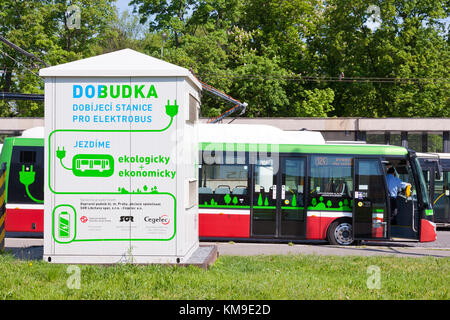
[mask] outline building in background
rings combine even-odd
[[[235,118],[226,118],[220,123],[251,124],[268,124],[289,131],[295,131],[304,129],[322,132],[326,141],[355,141],[363,143],[399,145],[407,147],[420,152],[437,152],[450,153],[450,118],[335,118]],[[23,130],[37,126],[43,126],[43,118],[0,118],[0,135],[20,135]],[[200,122],[207,122],[209,119],[203,118]]]

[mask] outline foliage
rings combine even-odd
[[[94,5],[88,0],[73,1],[81,10],[81,23],[79,29],[69,30],[65,24],[65,12],[70,2],[62,0],[42,0],[26,1],[4,0],[0,2],[0,35],[27,51],[35,55],[50,65],[55,65],[95,55],[94,49],[97,41],[110,36],[109,21],[116,19],[116,14],[112,5],[115,0],[97,0]],[[0,66],[3,71],[0,81],[1,91],[10,92],[33,93],[43,93],[43,80],[37,75],[42,65],[7,46],[1,42]],[[0,116],[43,116],[43,103],[16,102],[8,103],[2,101],[0,105]]]
[[[336,77],[342,73],[348,78],[363,78],[440,79],[436,81],[412,80],[384,82],[339,82],[330,83],[329,87],[335,91],[335,107],[333,115],[343,116],[385,117],[394,116],[413,117],[424,116],[447,117],[450,111],[448,98],[449,86],[449,66],[450,59],[448,43],[445,38],[447,32],[439,18],[447,18],[449,8],[445,1],[434,0],[425,2],[416,0],[386,1],[374,1],[379,6],[382,21],[378,29],[370,30],[365,23],[368,21],[367,2],[362,0],[349,2],[340,0],[330,1],[324,13],[324,23],[319,26],[321,37],[313,40],[312,47],[320,53],[319,59],[324,75]]]
[[[113,0],[97,0],[95,7],[87,0],[72,1],[82,8],[82,25],[80,30],[69,30],[65,25],[64,11],[70,2],[65,0],[26,1],[3,0],[0,5],[0,34],[52,65],[125,48],[131,48],[189,69],[201,80],[247,104],[246,117],[320,117],[343,116],[378,117],[450,117],[449,50],[449,6],[446,0],[378,0],[370,2],[381,10],[375,28],[371,22],[374,16],[367,1],[359,0],[295,0],[287,1],[265,0],[130,0],[129,7],[134,13],[117,15]],[[2,54],[0,58],[2,73],[0,87],[2,91],[34,93],[42,93],[43,85],[41,79],[30,72],[37,73],[40,65],[0,43],[0,50],[14,58],[17,62]],[[15,102],[0,105],[0,115],[43,116],[42,104]],[[234,106],[206,94],[202,98],[202,115],[208,117],[214,117]]]

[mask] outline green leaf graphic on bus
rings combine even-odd
[[[72,171],[75,176],[96,177],[109,177],[113,175],[114,171],[114,158],[110,155],[100,154],[78,154],[73,157],[72,162]]]

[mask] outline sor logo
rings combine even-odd
[[[120,222],[134,222],[134,219],[133,221],[134,217],[132,216],[121,216],[120,219],[119,223]]]
[[[80,220],[82,223],[86,223],[88,220],[88,218],[86,216],[82,216],[81,218],[80,216]]]
[[[155,218],[147,216],[144,219],[145,222],[149,222],[153,224],[160,223],[163,225],[167,225],[170,223],[170,219],[169,216],[165,215],[162,215],[162,216]]]

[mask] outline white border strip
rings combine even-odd
[[[31,209],[44,210],[44,204],[21,204],[7,203],[6,205],[6,209]]]
[[[214,208],[199,208],[199,214],[225,214],[246,215],[250,215],[250,209],[236,209]],[[332,211],[308,211],[307,214],[308,217],[330,218],[347,217],[352,217],[352,212]]]
[[[313,217],[313,216],[321,218],[329,218],[348,217],[352,217],[352,213],[351,212],[335,211],[308,211],[307,214],[308,217]]]
[[[223,209],[219,208],[217,209],[203,208],[199,208],[199,214],[223,214],[242,215],[250,215],[250,209]]]

